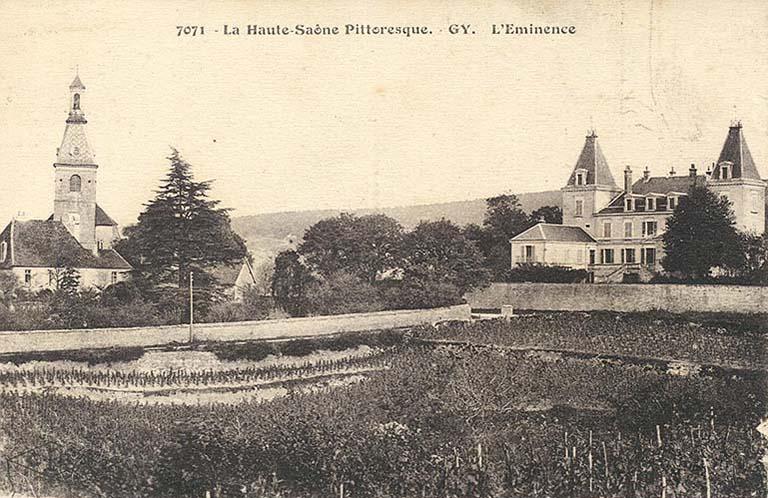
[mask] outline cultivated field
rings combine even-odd
[[[766,411],[765,320],[761,317],[728,317],[716,320],[705,316],[586,314],[561,313],[428,327],[308,341],[203,346],[185,351],[115,351],[94,355],[9,357],[0,371],[0,489],[34,495],[65,496],[206,496],[295,497],[560,497],[693,496],[732,497],[765,496],[764,441],[756,429]]]

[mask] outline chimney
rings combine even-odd
[[[707,177],[711,177],[712,173],[713,174],[715,163],[711,163],[713,164],[707,169],[706,174]]]
[[[697,170],[695,164],[691,164],[689,171],[689,176],[695,178],[697,175]]]
[[[648,182],[650,178],[650,171],[648,166],[646,166],[643,172],[643,180],[644,182]]]
[[[676,170],[675,172],[674,166],[671,166],[671,168],[669,174],[670,177],[676,175]]]
[[[624,189],[625,193],[631,193],[632,189],[632,172],[631,168],[628,164],[624,171]]]

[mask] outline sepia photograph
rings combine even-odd
[[[768,4],[762,0],[533,0],[225,1],[181,0],[0,0],[0,369],[0,497],[29,498],[723,498],[768,497]]]

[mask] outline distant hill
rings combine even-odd
[[[443,218],[450,220],[459,225],[482,222],[486,207],[484,198],[475,200],[448,202],[442,203],[374,209],[348,210],[322,210],[272,213],[233,217],[232,224],[235,231],[246,240],[250,251],[256,255],[260,253],[272,254],[288,246],[287,240],[290,235],[300,242],[306,229],[321,219],[336,216],[342,212],[351,212],[357,215],[376,213],[382,213],[394,218],[407,228],[412,228],[423,220],[437,220]],[[545,191],[541,192],[517,194],[524,211],[529,212],[546,205],[561,206],[561,191]]]

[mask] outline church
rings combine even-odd
[[[86,89],[77,75],[70,86],[69,112],[61,145],[58,149],[54,169],[55,192],[52,215],[46,220],[13,219],[0,234],[0,271],[13,274],[17,279],[21,287],[31,292],[56,288],[59,276],[64,268],[74,268],[79,272],[81,286],[102,288],[128,278],[131,266],[112,246],[120,235],[118,224],[97,204],[97,162],[86,136],[86,118],[82,106],[82,98]]]
[[[583,148],[562,192],[563,225],[539,224],[510,239],[512,267],[526,263],[538,263],[586,270],[594,282],[646,281],[662,269],[660,261],[663,256],[662,238],[667,220],[692,185],[704,185],[730,201],[738,230],[760,235],[765,232],[766,183],[760,176],[746,142],[741,121],[731,125],[717,161],[702,175],[692,163],[686,174],[677,174],[673,167],[666,176],[652,176],[647,165],[639,179],[634,180],[631,166],[625,167],[622,187],[617,184],[599,145],[594,131],[588,134]]]

